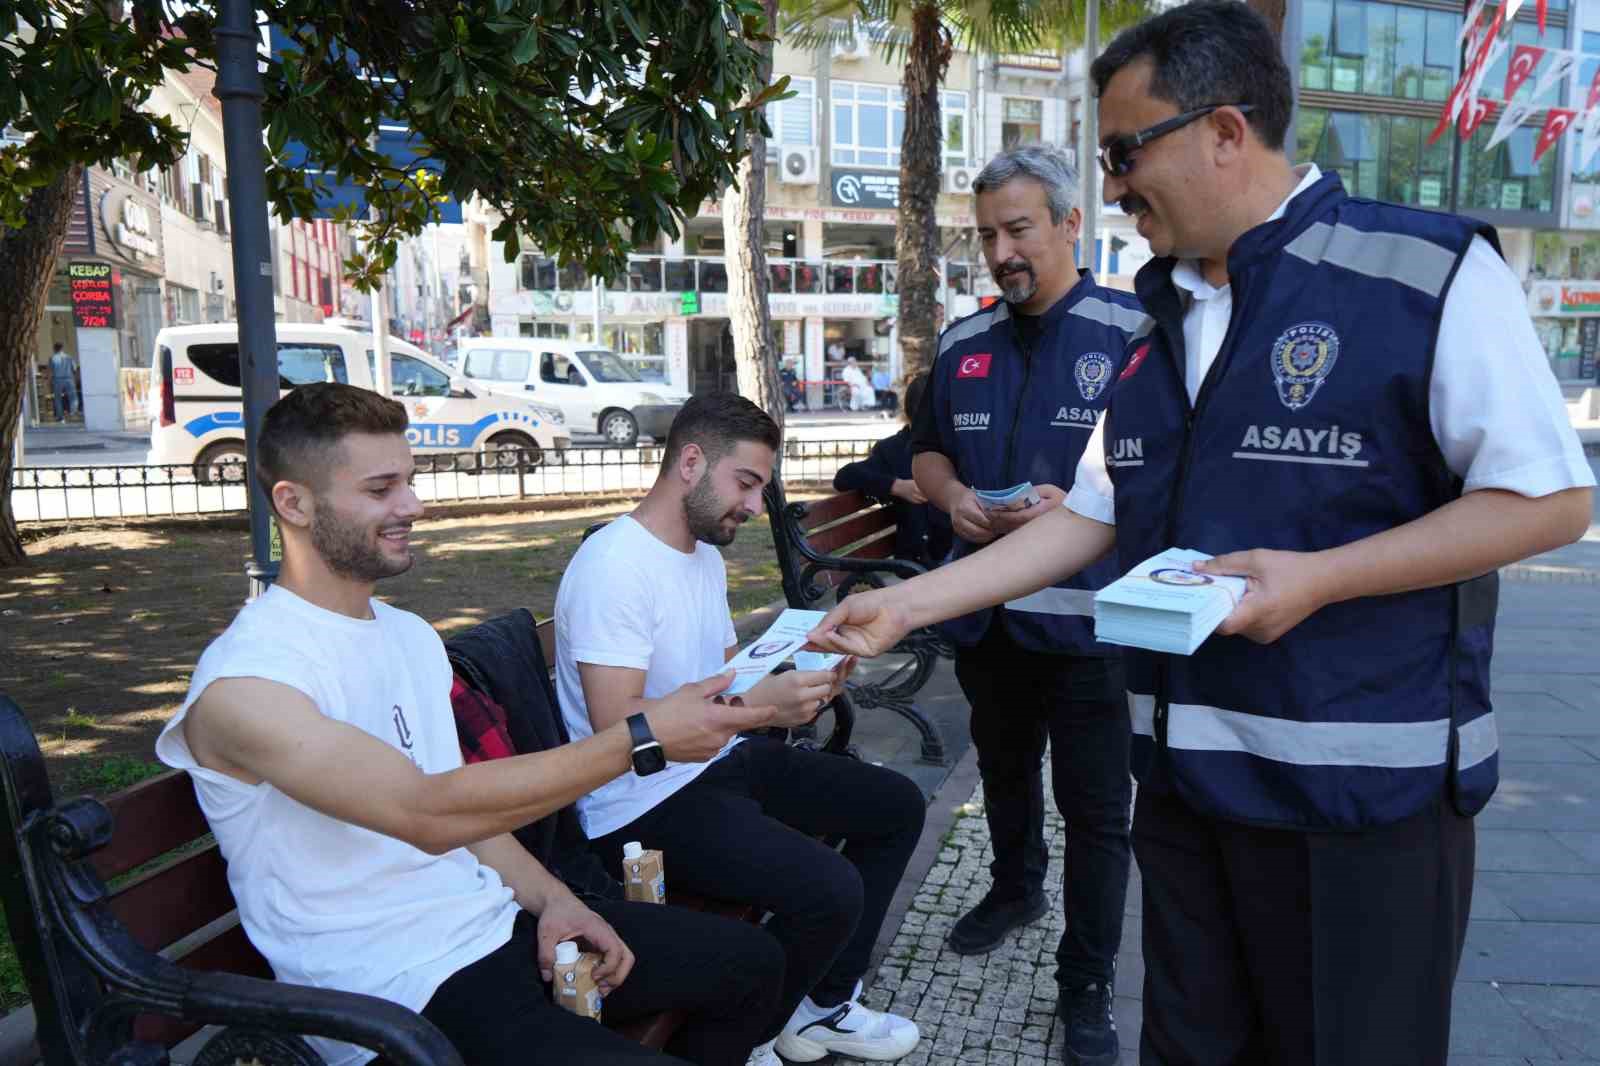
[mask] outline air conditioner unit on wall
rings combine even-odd
[[[946,192],[955,195],[971,195],[973,184],[977,178],[979,171],[977,167],[957,166],[947,166],[944,171],[944,184]]]
[[[818,152],[816,146],[782,146],[779,152],[779,181],[788,184],[813,185],[817,184],[819,175]]]

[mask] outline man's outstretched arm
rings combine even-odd
[[[822,650],[869,657],[883,654],[911,630],[1014,599],[1048,587],[1096,562],[1114,547],[1114,527],[1085,517],[1060,506],[973,555],[887,589],[856,593],[834,608],[810,635],[811,645]]]

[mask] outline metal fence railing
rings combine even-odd
[[[191,465],[24,467],[13,471],[11,504],[18,522],[235,513],[248,510],[243,464],[220,468],[212,479],[197,479]],[[576,448],[538,454],[508,451],[417,456],[415,487],[420,498],[429,503],[642,493],[654,482],[663,455],[660,446],[627,448]],[[864,458],[874,442],[869,440],[797,441],[787,443],[780,473],[787,486],[827,484],[840,466]]]

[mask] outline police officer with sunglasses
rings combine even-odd
[[[1574,540],[1587,529],[1594,481],[1529,318],[1521,285],[1500,256],[1495,230],[1468,218],[1349,197],[1338,176],[1285,158],[1293,89],[1275,37],[1260,16],[1234,0],[1194,0],[1122,33],[1095,62],[1106,198],[1134,217],[1157,257],[1139,272],[1135,288],[1150,318],[1140,329],[1063,506],[988,549],[896,588],[849,598],[813,635],[829,649],[868,655],[908,628],[1030,593],[1113,552],[1120,571],[1175,545],[1216,555],[1202,570],[1247,576],[1249,592],[1215,634],[1190,657],[1127,650],[1137,798],[1131,835],[1143,882],[1144,1015],[1140,1062],[1153,1065],[1447,1063],[1452,989],[1471,907],[1476,815],[1494,794],[1500,761],[1489,677],[1499,567]]]

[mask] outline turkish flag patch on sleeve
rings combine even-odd
[[[992,353],[969,354],[961,358],[956,375],[958,379],[967,378],[986,378],[989,374]]]
[[[1147,341],[1136,350],[1119,376],[1119,381],[1129,378],[1135,374],[1149,353],[1151,343]]]

